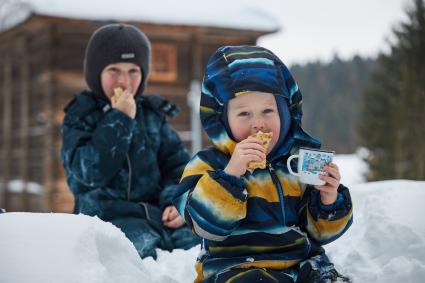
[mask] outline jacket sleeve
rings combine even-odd
[[[310,237],[320,244],[323,245],[333,241],[342,235],[351,226],[353,219],[353,211],[351,197],[348,188],[342,185],[340,185],[338,189],[338,196],[336,202],[330,205],[325,205],[321,203],[319,191],[310,186],[307,187],[303,197],[303,201],[304,205],[300,211],[301,226],[306,230]]]
[[[173,200],[179,212],[184,218],[186,222],[198,236],[215,241],[222,241],[235,230],[246,216],[247,192],[240,179],[228,175],[221,170],[214,168],[204,161],[202,154],[198,154],[189,163],[186,167],[181,181],[177,189]]]
[[[189,161],[190,157],[179,137],[177,133],[169,123],[168,123],[165,118],[160,130],[161,142],[158,154],[161,174],[161,184],[162,190],[159,197],[159,205],[163,208],[168,205],[172,205],[172,199],[176,185],[179,181],[182,175],[184,168]]]
[[[118,110],[112,109],[105,113],[101,121],[95,127],[87,115],[83,117],[77,113],[67,112],[61,129],[62,141],[61,155],[67,175],[71,176],[89,187],[102,186],[106,185],[114,176],[122,166],[125,161],[127,152],[132,138],[132,130],[135,126],[135,121]]]

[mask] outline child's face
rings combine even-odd
[[[138,89],[142,79],[142,74],[141,70],[139,66],[133,63],[115,63],[106,66],[101,73],[101,83],[103,91],[109,99],[114,95],[114,88],[121,87],[124,91],[127,90],[134,96]]]
[[[234,138],[239,142],[245,139],[249,136],[261,130],[263,132],[273,132],[273,137],[268,150],[267,154],[272,150],[279,137],[280,129],[280,119],[276,101],[274,95],[270,93],[256,92],[248,92],[232,99],[228,103],[228,108],[227,115],[230,129]]]

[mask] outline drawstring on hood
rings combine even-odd
[[[316,148],[320,147],[320,142],[306,134],[301,127],[302,109],[301,111],[302,96],[295,81],[287,68],[277,56],[265,48],[257,46],[225,46],[218,49],[211,57],[207,64],[203,81],[200,106],[200,113],[202,125],[215,147],[226,154],[232,154],[236,143],[231,133],[227,118],[227,102],[242,93],[254,91],[271,93],[275,95],[281,122],[280,136],[273,150],[268,155],[269,160],[288,154],[293,147],[307,146]]]

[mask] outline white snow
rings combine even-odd
[[[21,180],[16,179],[14,180],[9,181],[7,188],[8,188],[10,192],[15,193],[23,193],[24,189],[27,193],[41,195],[43,194],[43,188],[40,184],[32,182],[28,182],[26,183]]]
[[[104,222],[97,218],[88,216],[53,213],[6,213],[0,215],[0,252],[1,256],[0,273],[0,282],[112,282],[149,282],[150,277],[135,249],[122,232],[111,224]]]
[[[0,213],[0,282],[14,283],[33,282],[61,282],[65,283],[84,282],[88,283],[115,282],[191,283],[195,277],[194,263],[199,249],[199,245],[188,251],[178,250],[171,252],[158,250],[158,260],[148,258],[141,260],[131,243],[118,228],[95,217],[54,213]],[[422,218],[425,213],[423,202],[425,198],[425,181],[391,180],[382,182],[364,183],[360,175],[365,165],[354,155],[348,156],[336,156],[335,161],[340,167],[342,175],[349,183],[354,205],[354,224],[341,238],[325,247],[328,254],[341,272],[350,276],[356,282],[393,283],[405,282],[414,283],[422,282],[425,277],[425,222]]]
[[[122,0],[118,1],[110,0],[63,0],[59,1],[55,0],[20,0],[6,6],[3,14],[7,19],[4,24],[4,29],[12,27],[22,22],[32,14],[70,18],[73,19],[84,19],[104,21],[137,21],[150,23],[188,25],[236,28],[246,30],[269,31],[274,31],[278,29],[280,25],[277,20],[260,8],[240,0],[224,1],[226,0],[204,1],[201,6],[197,0],[182,0],[178,1],[170,0],[158,0],[154,1],[142,0]]]
[[[339,269],[352,277],[355,282],[395,282],[423,283],[425,276],[425,222],[422,218],[425,214],[425,207],[423,203],[425,196],[425,181],[393,180],[362,184],[351,187],[350,191],[353,198],[354,212],[354,222],[350,230],[338,240],[326,246],[327,251]]]
[[[368,170],[368,166],[363,160],[368,154],[367,149],[361,148],[356,151],[356,154],[339,154],[335,155],[333,163],[336,163],[341,173],[341,183],[346,186],[351,187],[352,185],[361,183],[365,181],[365,176]]]

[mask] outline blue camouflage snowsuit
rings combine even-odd
[[[61,155],[67,175],[67,182],[75,198],[74,213],[81,213],[98,217],[104,221],[108,221],[120,228],[133,243],[141,257],[156,256],[155,248],[170,250],[174,248],[189,248],[200,242],[187,226],[174,230],[163,226],[161,218],[164,207],[170,205],[173,192],[172,186],[179,180],[183,169],[189,158],[177,134],[166,120],[165,114],[174,109],[169,102],[157,96],[136,96],[137,114],[134,120],[116,109],[111,108],[106,100],[97,97],[91,92],[85,91],[75,96],[65,109],[65,118],[61,129],[62,141]]]

